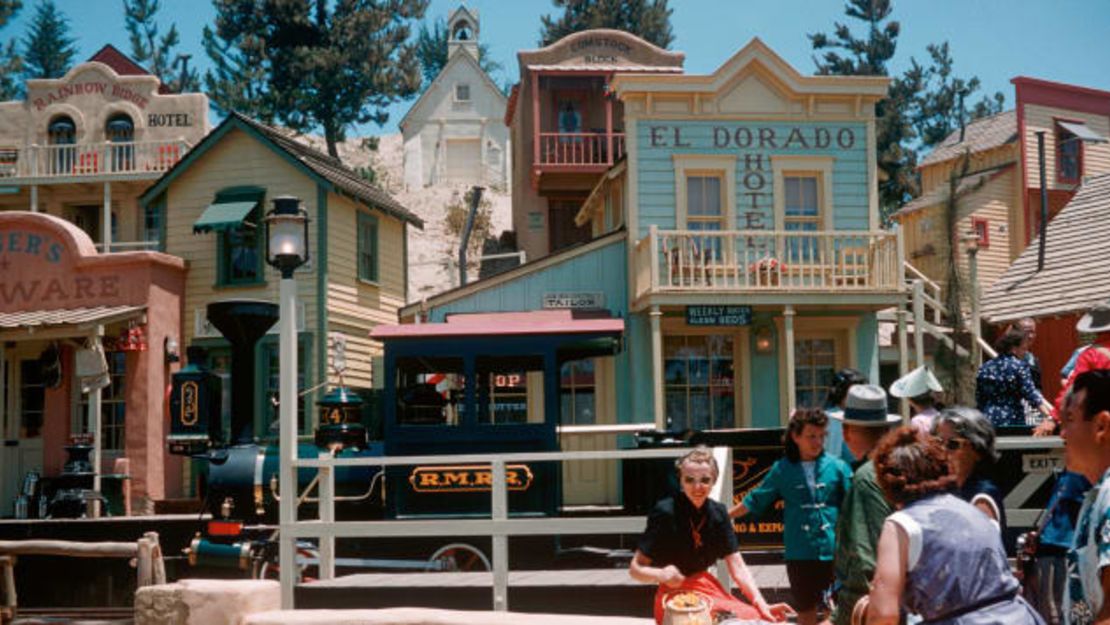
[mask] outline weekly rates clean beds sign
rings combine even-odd
[[[745,326],[750,324],[752,319],[752,308],[748,306],[721,306],[699,305],[686,306],[686,325],[691,326]]]

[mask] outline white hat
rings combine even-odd
[[[887,412],[887,394],[881,387],[869,384],[858,384],[850,387],[847,395],[843,414],[835,413],[829,415],[848,424],[860,426],[885,426],[902,421],[902,417],[897,414],[891,414]]]
[[[890,389],[890,395],[901,398],[914,398],[930,392],[940,392],[944,390],[942,386],[926,365],[922,365],[892,383]]]
[[[1079,321],[1076,326],[1077,331],[1083,333],[1100,333],[1110,331],[1110,303],[1105,302],[1094,305]]]

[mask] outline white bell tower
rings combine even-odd
[[[479,30],[478,11],[469,8],[464,5],[455,10],[448,19],[448,59],[452,58],[459,50],[464,50],[477,60],[479,56],[478,42]]]

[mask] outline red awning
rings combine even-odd
[[[622,333],[624,329],[624,320],[619,318],[588,316],[569,310],[543,310],[524,312],[457,314],[450,315],[445,323],[427,323],[378,326],[370,332],[371,338],[380,340],[402,338],[447,337],[564,334],[595,334]]]

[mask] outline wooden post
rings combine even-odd
[[[660,430],[666,429],[665,413],[663,403],[664,399],[663,386],[663,356],[661,322],[663,314],[658,306],[652,306],[649,314],[651,333],[651,375],[653,390],[653,411],[655,427]]]
[[[88,405],[88,429],[93,435],[93,490],[97,496],[89,502],[91,516],[98,519],[101,515],[101,466],[103,441],[102,432],[102,389],[97,389],[89,392]],[[105,333],[103,325],[96,325],[89,341],[102,346],[102,338]],[[106,243],[106,249],[110,243]]]
[[[612,165],[616,159],[613,150],[613,121],[612,96],[608,95],[605,99],[606,125],[606,152],[607,156],[606,165]]]
[[[539,84],[540,76],[538,72],[532,71],[530,75],[531,79],[532,112],[533,138],[533,150],[534,154],[533,167],[533,172],[539,166],[541,158],[541,148],[540,143],[541,131],[539,93]]]
[[[916,366],[919,367],[925,364],[924,345],[925,326],[924,301],[924,284],[922,280],[918,279],[913,281],[913,312],[914,334],[914,349]]]
[[[795,344],[794,321],[795,311],[793,305],[786,305],[783,312],[784,324],[784,349],[786,374],[787,412],[792,413],[796,406],[795,354]]]
[[[905,309],[906,303],[903,301],[899,306],[897,312],[897,335],[899,355],[899,377],[905,376],[908,371],[908,348],[907,325],[907,319],[909,312]],[[909,409],[908,400],[903,398],[900,403],[900,413],[902,414],[904,422],[908,424],[909,414]]]
[[[2,583],[3,601],[0,605],[0,623],[7,623],[14,619],[16,613],[17,603],[17,598],[16,587],[14,579],[14,568],[16,561],[16,557],[9,555],[0,556],[0,573],[2,573]]]
[[[153,584],[152,548],[149,539],[145,535],[137,540],[138,549],[137,558],[137,587],[142,588]]]
[[[157,585],[166,583],[165,563],[160,545],[159,536],[157,532],[145,532],[144,536],[148,541],[151,547],[152,582]]]
[[[492,537],[493,600],[493,610],[503,612],[508,610],[508,578],[509,574],[508,553],[508,537],[503,533],[495,531]],[[505,463],[503,459],[497,459],[492,462],[491,469],[492,477],[491,494],[491,516],[495,526],[508,519],[507,489]]]

